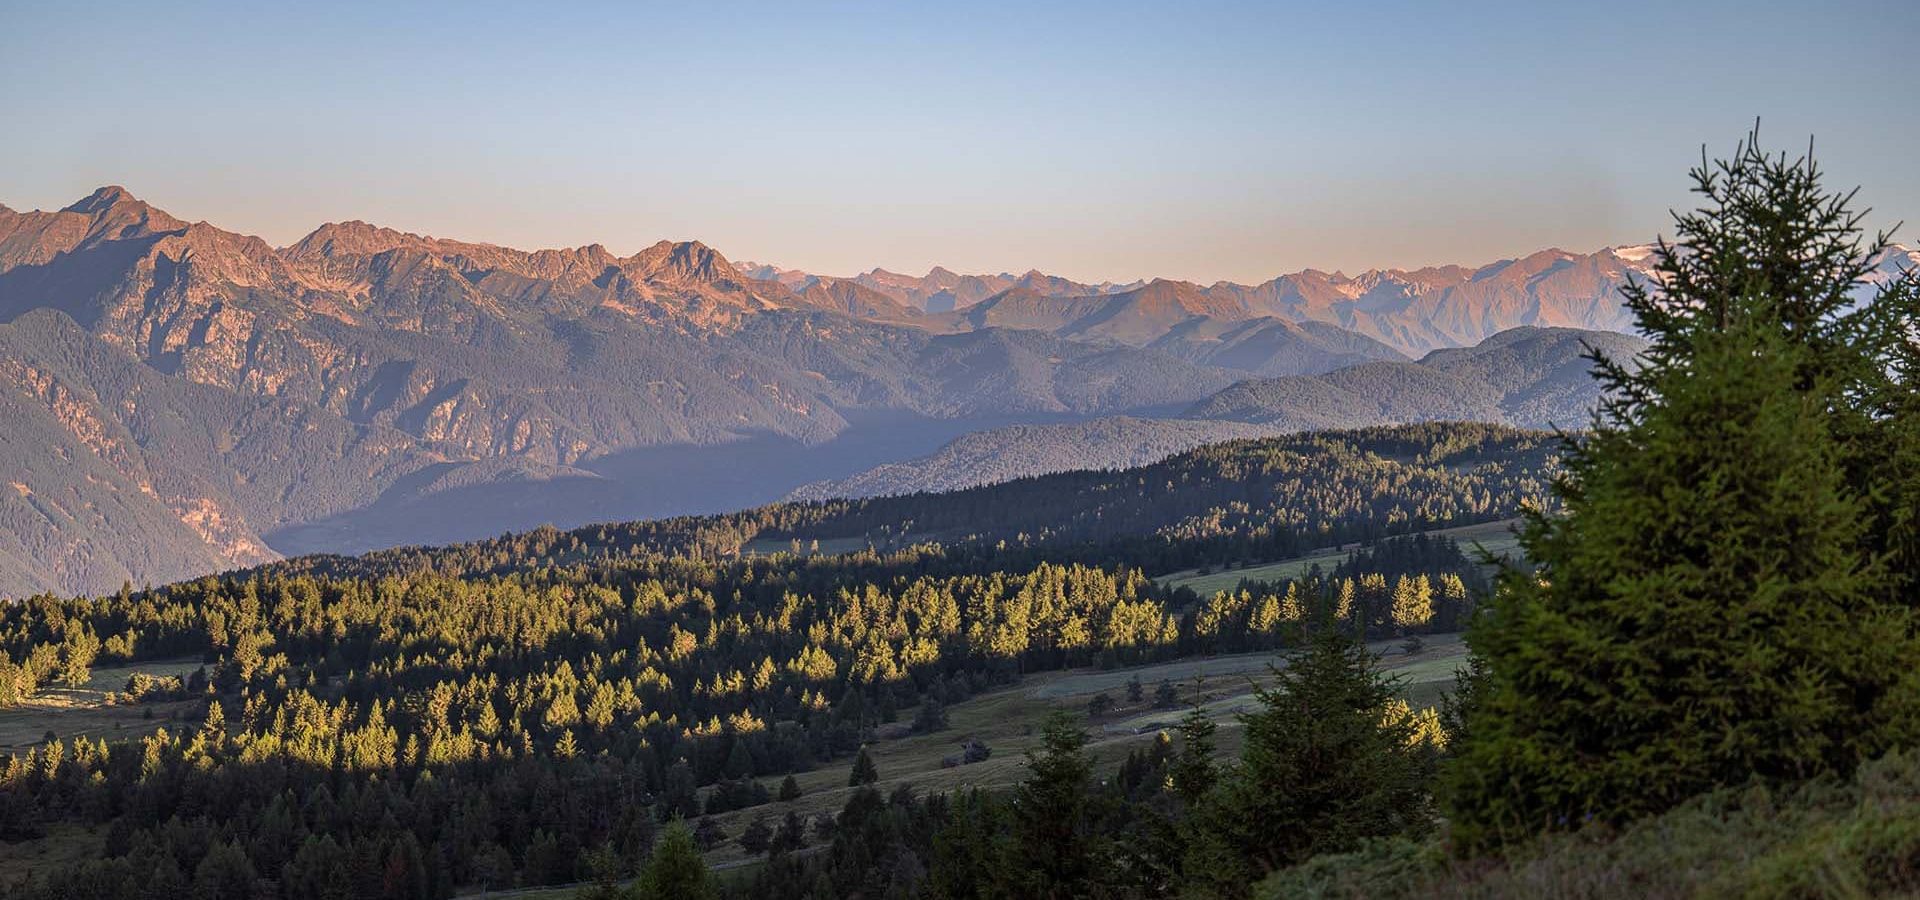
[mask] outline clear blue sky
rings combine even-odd
[[[531,247],[601,243],[625,253],[663,237],[703,239],[731,256],[844,275],[876,265],[919,273],[935,263],[965,271],[1042,269],[1079,278],[1262,279],[1284,271],[1488,261],[1551,245],[1581,250],[1651,238],[1686,199],[1684,173],[1704,145],[1726,151],[1758,115],[1773,146],[1800,148],[1812,134],[1831,174],[1892,220],[1920,218],[1920,17],[1911,1],[1809,3],[1412,3],[604,4],[545,9],[532,4],[70,4],[0,0],[0,201],[17,209],[61,207],[101,183],[120,183],[171,212],[288,243],[323,221],[359,218],[412,231]]]

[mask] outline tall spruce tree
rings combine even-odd
[[[1589,435],[1568,440],[1560,516],[1533,516],[1521,540],[1537,571],[1510,570],[1469,634],[1485,668],[1446,779],[1447,808],[1456,838],[1467,848],[1592,819],[1619,821],[1660,811],[1715,786],[1841,771],[1916,736],[1914,672],[1919,662],[1909,605],[1883,551],[1894,515],[1880,465],[1895,419],[1866,408],[1865,398],[1885,396],[1887,376],[1875,349],[1899,343],[1882,333],[1894,321],[1880,301],[1860,303],[1858,283],[1886,241],[1863,241],[1848,195],[1826,193],[1812,159],[1767,155],[1750,138],[1727,163],[1703,164],[1693,175],[1704,208],[1676,218],[1679,243],[1659,247],[1655,284],[1630,286],[1626,300],[1652,344],[1641,363],[1594,358],[1609,395]]]
[[[1374,657],[1357,638],[1336,629],[1318,629],[1306,650],[1277,672],[1275,686],[1257,691],[1260,709],[1242,717],[1246,732],[1239,765],[1226,771],[1190,817],[1188,850],[1182,867],[1187,896],[1242,897],[1257,878],[1318,854],[1353,850],[1366,838],[1420,833],[1431,819],[1426,790],[1433,752],[1416,739],[1414,716],[1393,715],[1397,684],[1376,671]]]
[[[1100,870],[1102,840],[1092,827],[1094,801],[1091,795],[1092,762],[1085,750],[1087,739],[1080,722],[1069,713],[1056,712],[1043,727],[1040,747],[1027,753],[1028,778],[1016,789],[1011,809],[1008,854],[1002,873],[1003,888],[1010,897],[1067,898],[1094,895],[1099,880],[1108,873]]]
[[[1183,717],[1178,727],[1181,738],[1181,747],[1179,755],[1170,766],[1169,778],[1174,792],[1190,805],[1198,803],[1212,788],[1218,779],[1219,771],[1213,757],[1216,748],[1215,735],[1217,727],[1205,710],[1197,706]]]
[[[666,827],[659,842],[632,887],[632,895],[638,900],[706,900],[717,896],[718,890],[713,878],[701,856],[692,833],[682,820],[675,820]]]
[[[849,787],[858,787],[875,784],[879,778],[877,767],[866,747],[862,746],[850,771],[848,783]]]
[[[1860,465],[1875,476],[1884,491],[1875,498],[1884,513],[1885,527],[1880,532],[1897,587],[1910,604],[1920,605],[1920,268],[1911,269],[1886,285],[1868,311],[1871,321],[1862,329],[1871,345],[1867,388],[1861,392],[1866,401],[1867,415],[1883,427],[1866,431],[1880,443],[1862,450]]]

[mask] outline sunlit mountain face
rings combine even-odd
[[[482,537],[508,529],[730,509],[853,478],[877,467],[914,460],[919,469],[891,486],[988,480],[1072,465],[1073,454],[1022,450],[977,438],[969,475],[925,470],[942,445],[975,431],[1126,416],[1136,425],[1093,428],[1084,461],[1138,461],[1214,437],[1311,425],[1326,417],[1297,399],[1256,414],[1229,399],[1315,391],[1293,380],[1408,365],[1438,349],[1473,346],[1517,327],[1624,330],[1619,287],[1649,272],[1651,249],[1631,246],[1581,254],[1550,250],[1485,266],[1284,275],[1258,285],[1170,281],[1089,284],[1040,273],[965,276],[937,268],[919,278],[877,270],[843,278],[732,261],[701,242],[661,242],[626,256],[599,246],[531,251],[409,234],[356,221],[324,225],[288,247],[172,216],[113,186],[57,211],[0,211],[0,397],[10,450],[0,465],[0,593],[93,589],[178,578],[297,553]],[[1418,373],[1393,380],[1344,374],[1342,423],[1393,420]],[[1451,404],[1504,421],[1533,422],[1507,395],[1473,389]],[[1887,274],[1916,260],[1902,248],[1881,262]]]

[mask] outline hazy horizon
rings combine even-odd
[[[1783,4],[1697,6],[1681,14],[1650,3],[1547,10],[1500,2],[1460,13],[1392,3],[1357,12],[1226,3],[1181,8],[1079,4],[939,10],[880,6],[603,9],[596,15],[534,17],[506,6],[341,7],[313,13],[191,3],[163,15],[17,8],[0,34],[0,80],[27,87],[0,96],[0,120],[33,139],[0,145],[0,202],[18,209],[62,207],[102,184],[119,184],[170,213],[288,244],[324,222],[358,219],[409,232],[528,248],[601,244],[625,254],[663,239],[703,241],[731,257],[838,276],[864,271],[1046,272],[1091,282],[1155,277],[1252,283],[1305,268],[1342,271],[1485,263],[1553,246],[1576,252],[1646,241],[1667,229],[1665,210],[1691,204],[1682,172],[1706,150],[1722,156],[1758,116],[1767,146],[1795,151],[1812,135],[1833,184],[1860,185],[1880,227],[1920,210],[1908,149],[1920,142],[1920,121],[1906,96],[1920,77],[1899,5],[1860,1],[1807,20]],[[1690,101],[1675,107],[1662,93],[1684,81]]]

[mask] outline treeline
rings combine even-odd
[[[549,528],[446,548],[400,548],[353,557],[311,556],[269,566],[267,571],[369,577],[428,572],[459,576],[610,563],[655,556],[729,559],[762,548],[768,553],[817,541],[853,539],[884,553],[930,542],[944,547],[942,559],[977,568],[986,560],[1015,569],[1045,560],[1138,568],[1154,573],[1235,561],[1282,559],[1331,545],[1370,543],[1392,535],[1505,519],[1552,502],[1549,488],[1562,448],[1553,435],[1479,423],[1424,423],[1231,442],[1204,447],[1137,469],[1060,473],[948,493],[772,505],[736,513],[584,527],[568,531]]]

